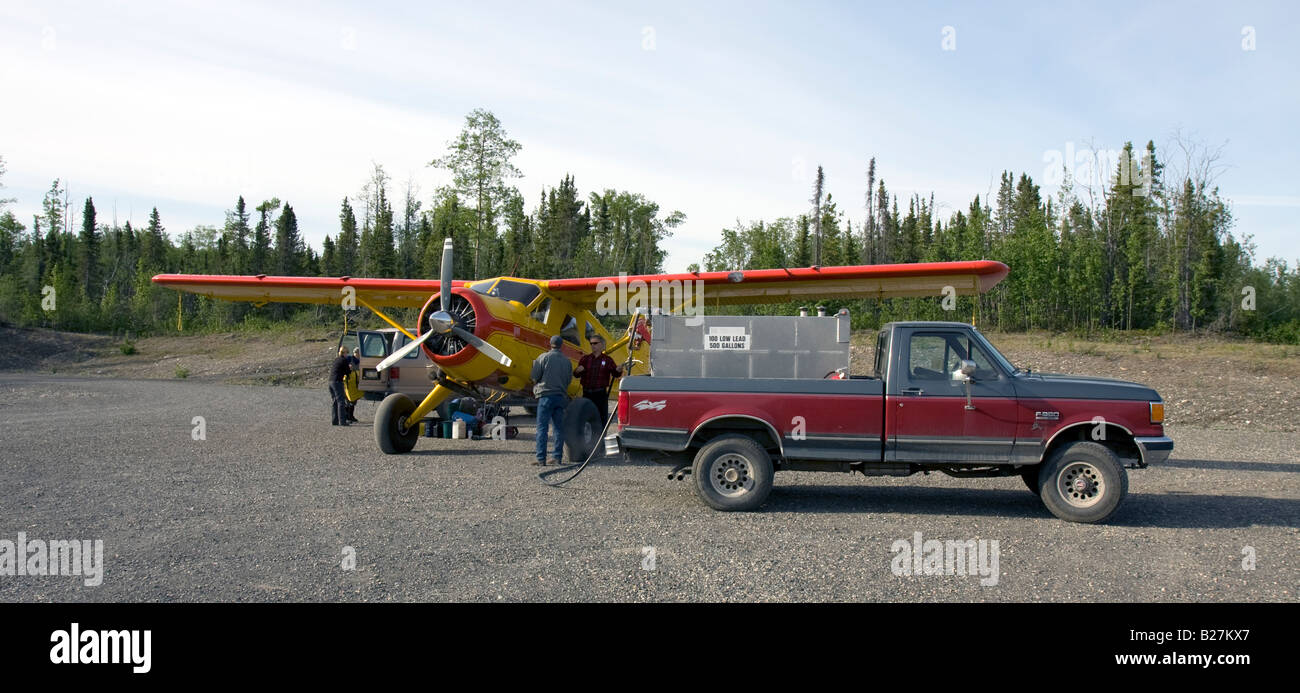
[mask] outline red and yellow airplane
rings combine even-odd
[[[161,274],[152,279],[157,285],[215,298],[261,304],[272,302],[343,304],[351,297],[413,340],[379,364],[380,370],[395,364],[409,351],[422,347],[441,371],[436,385],[419,404],[399,392],[388,396],[379,406],[374,422],[376,442],[385,453],[404,453],[415,447],[419,423],[453,393],[477,395],[476,388],[528,397],[532,360],[549,349],[550,336],[559,335],[565,340],[561,350],[574,362],[590,351],[587,337],[599,334],[615,362],[632,364],[625,374],[648,373],[648,333],[640,316],[634,314],[627,330],[615,339],[595,315],[630,311],[623,301],[641,292],[640,308],[703,314],[709,306],[831,299],[941,296],[947,286],[962,296],[986,292],[1008,275],[1008,266],[996,261],[979,261],[820,267],[541,280],[505,276],[471,282],[451,279],[453,250],[451,239],[445,239],[440,280]],[[582,442],[570,447],[570,457],[582,461],[596,443],[604,426],[591,403],[583,398],[576,378],[569,393],[573,398],[565,415],[567,430],[572,420]],[[380,307],[420,307],[415,335],[384,314]]]

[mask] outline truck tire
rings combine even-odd
[[[1043,465],[1039,464],[1026,467],[1021,470],[1019,474],[1028,489],[1037,496],[1041,491],[1039,484],[1039,473]]]
[[[383,452],[389,454],[399,454],[412,451],[418,439],[419,430],[418,421],[403,433],[400,426],[405,423],[405,417],[416,410],[416,404],[404,394],[394,393],[385,398],[378,406],[374,422],[374,432],[376,443]]]
[[[1125,470],[1114,450],[1095,442],[1081,441],[1064,445],[1053,454],[1040,470],[1040,497],[1049,510],[1057,517],[1072,522],[1095,523],[1104,521],[1114,512],[1127,493],[1129,481]]]
[[[767,498],[773,486],[774,468],[768,452],[751,437],[735,434],[716,438],[701,448],[695,457],[692,473],[698,494],[705,503],[716,510],[729,511],[748,511],[757,509]]]
[[[569,461],[573,463],[583,463],[601,441],[601,434],[604,422],[599,420],[599,415],[594,403],[582,396],[570,401],[564,412],[563,429],[566,450]]]

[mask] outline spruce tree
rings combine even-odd
[[[823,264],[822,260],[823,222],[821,207],[824,190],[824,178],[823,167],[818,165],[814,186],[814,195],[811,201],[813,205],[813,212],[812,217],[814,226],[813,255],[813,264],[819,266]]]
[[[231,236],[229,271],[234,274],[245,274],[249,269],[249,237],[250,231],[249,222],[250,216],[247,211],[245,200],[241,194],[237,201],[235,210],[227,215],[227,228]]]
[[[357,273],[358,268],[359,242],[357,227],[357,221],[348,199],[343,197],[340,215],[340,232],[337,238],[337,260],[336,269],[338,276],[351,276]]]
[[[337,264],[338,260],[335,250],[335,245],[328,234],[324,238],[322,246],[322,252],[317,273],[321,276],[341,276]]]
[[[297,276],[301,274],[303,267],[300,261],[300,257],[303,253],[295,214],[291,206],[286,202],[276,222],[275,261],[274,270],[277,275],[288,276]]]
[[[265,274],[272,266],[272,262],[270,250],[270,221],[269,217],[272,211],[278,209],[281,203],[277,197],[264,201],[255,208],[259,214],[259,221],[255,228],[253,242],[250,252],[249,271],[253,274]]]
[[[79,239],[78,250],[78,262],[79,276],[85,297],[93,301],[98,301],[100,294],[100,239],[96,226],[96,213],[92,198],[87,197],[84,204],[82,218],[82,228]]]

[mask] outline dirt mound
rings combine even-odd
[[[105,336],[71,333],[39,328],[28,329],[8,327],[0,327],[0,343],[4,343],[4,349],[0,351],[0,371],[17,371],[30,370],[47,372],[52,368],[81,364],[105,355],[113,347],[111,339]]]
[[[125,350],[122,338],[68,333],[44,329],[0,328],[0,336],[8,347],[0,357],[0,371],[24,371],[133,379],[171,379],[184,378],[241,384],[269,384],[325,387],[327,372],[337,345],[338,332],[319,328],[150,337],[136,340]]]

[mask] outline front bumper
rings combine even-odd
[[[1163,436],[1159,437],[1136,437],[1135,441],[1141,452],[1143,465],[1157,464],[1165,462],[1171,454],[1174,448],[1174,441],[1170,438]]]

